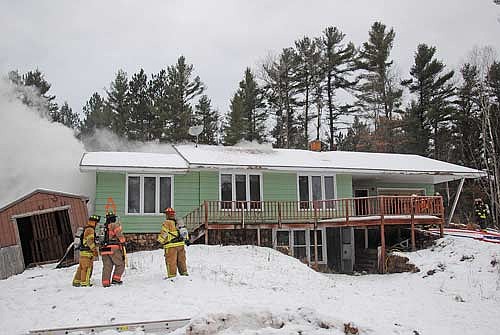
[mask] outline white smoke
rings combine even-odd
[[[5,79],[0,79],[0,153],[0,207],[36,189],[41,188],[87,196],[92,200],[95,192],[95,177],[91,174],[79,172],[79,163],[84,151],[84,145],[75,138],[72,130],[58,123],[52,123],[46,117],[46,111],[41,110],[35,99],[35,95],[30,95],[29,88],[15,86]],[[20,94],[28,95],[36,107],[31,108],[23,104],[18,98]]]

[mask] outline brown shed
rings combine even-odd
[[[78,227],[82,227],[86,224],[88,216],[87,206],[88,198],[84,196],[70,194],[54,191],[38,189],[0,209],[0,279],[6,278],[10,275],[20,273],[27,267],[34,264],[46,263],[60,259],[72,241]]]

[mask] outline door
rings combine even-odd
[[[354,227],[341,227],[341,253],[342,251],[341,260],[341,272],[346,273],[352,273],[353,269],[354,261],[355,257],[354,244]]]
[[[355,214],[356,216],[367,215],[369,214],[368,207],[368,199],[355,199]],[[361,198],[368,197],[368,190],[366,189],[358,189],[354,191],[354,197],[357,198]]]

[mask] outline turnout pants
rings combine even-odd
[[[109,286],[111,283],[111,279],[117,281],[121,281],[121,277],[125,269],[125,265],[123,251],[120,249],[116,249],[113,254],[101,255],[103,263],[102,278],[102,286]],[[114,266],[114,271],[112,270]]]
[[[90,278],[92,274],[93,266],[93,257],[91,256],[80,255],[79,264],[79,265],[73,279],[73,285],[78,286],[90,286]]]
[[[188,275],[186,263],[186,258],[185,247],[182,245],[180,246],[165,248],[165,258],[167,273],[167,278],[175,277],[177,273],[178,268],[180,275]]]

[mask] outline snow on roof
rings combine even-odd
[[[287,149],[274,149],[268,146],[235,146],[231,147],[203,145],[185,145],[174,145],[175,152],[165,153],[121,152],[90,152],[83,155],[80,165],[81,171],[107,170],[111,171],[148,172],[185,171],[198,168],[221,168],[262,169],[284,171],[330,171],[338,173],[348,173],[354,175],[372,175],[376,174],[397,175],[431,176],[431,182],[435,183],[462,178],[476,178],[486,175],[481,171],[424,157],[418,155],[335,151],[329,152],[317,152],[305,150]]]
[[[182,157],[175,153],[153,153],[131,152],[89,152],[84,154],[80,163],[80,168],[82,171],[105,170],[114,171],[121,170],[134,171],[157,170],[184,170],[188,168],[188,165]]]
[[[317,152],[305,150],[287,149],[275,149],[263,147],[231,147],[200,145],[196,147],[192,145],[180,145],[175,147],[179,153],[188,161],[191,167],[201,166],[228,167],[249,167],[288,170],[319,170],[352,171],[371,173],[383,172],[392,173],[419,174],[446,174],[461,175],[465,177],[481,177],[485,172],[453,164],[416,155],[379,153],[332,151],[328,152]]]

